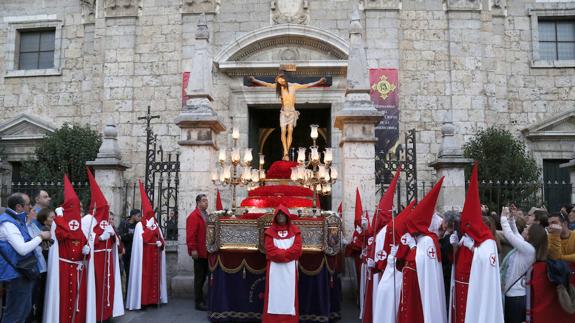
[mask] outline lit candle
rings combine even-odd
[[[318,149],[317,147],[311,147],[311,160],[316,162],[320,160]]]
[[[223,168],[222,171],[219,176],[220,182],[223,183],[224,183],[226,179],[225,176],[225,171]]]
[[[326,184],[324,185],[325,191],[325,192],[329,194],[331,191],[331,186],[330,184]]]
[[[324,177],[325,181],[330,181],[330,177],[329,170],[330,169],[326,168],[324,173]]]
[[[224,147],[219,150],[219,158],[218,158],[220,163],[224,163],[226,159],[226,148]]]
[[[318,125],[310,125],[311,130],[310,137],[315,140],[316,139],[318,138]]]
[[[253,159],[252,152],[252,148],[246,148],[244,154],[244,163],[251,163]]]
[[[305,161],[306,148],[304,147],[300,147],[298,150],[297,161],[298,163],[303,164]]]
[[[336,180],[338,175],[336,168],[332,167],[331,170],[331,178],[334,180]]]
[[[232,137],[234,140],[238,140],[240,136],[239,129],[237,127],[233,127],[232,133]]]
[[[259,173],[260,180],[265,180],[266,176],[265,172],[264,170],[260,170]]]
[[[321,192],[322,186],[319,184],[316,185],[316,190],[317,192]]]
[[[211,175],[212,181],[215,182],[217,181],[218,177],[217,170],[212,170]]]
[[[251,180],[254,182],[258,182],[259,180],[259,175],[258,170],[254,169],[252,169],[251,172]]]
[[[324,157],[324,163],[326,164],[330,164],[332,162],[333,158],[332,148],[325,148]]]
[[[224,173],[224,178],[225,180],[229,180],[231,177],[231,166],[227,165],[224,169],[223,175]]]
[[[298,169],[297,167],[293,167],[292,169],[291,167],[290,180],[292,181],[296,181],[298,178]]]
[[[259,154],[259,165],[262,166],[265,164],[265,156],[263,154]]]
[[[318,168],[318,178],[320,179],[324,179],[325,177],[326,170],[324,165],[319,165]]]
[[[240,161],[240,152],[239,148],[235,147],[232,150],[231,154],[231,158],[232,162],[236,163]]]

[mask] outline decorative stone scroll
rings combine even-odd
[[[106,17],[121,17],[138,16],[139,9],[141,8],[141,0],[105,0],[105,11]]]
[[[272,0],[270,10],[271,8],[271,13],[272,21],[276,24],[290,23],[297,24],[302,24],[307,25],[310,19],[309,10],[309,0]]]
[[[82,17],[83,21],[84,24],[93,23],[95,22],[95,4],[96,0],[81,0]]]
[[[181,12],[184,14],[199,14],[203,13],[208,14],[218,14],[221,3],[221,0],[182,0]]]

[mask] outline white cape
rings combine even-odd
[[[417,274],[423,313],[425,323],[447,323],[444,284],[442,265],[437,258],[437,252],[433,239],[428,236],[421,236],[417,238],[416,263]]]
[[[47,269],[47,277],[45,293],[43,323],[55,323],[60,322],[59,304],[60,296],[60,282],[58,241],[55,234],[56,227],[56,223],[52,222],[51,232],[54,242],[54,244],[49,248],[49,253]],[[83,274],[87,274],[87,290],[86,319],[86,323],[95,323],[96,321],[95,283],[94,278],[94,270],[92,258],[89,259],[87,267],[87,272],[84,268]]]
[[[267,313],[271,314],[290,315],[296,315],[295,305],[296,285],[297,285],[296,274],[298,263],[294,260],[286,263],[278,263],[271,261],[268,274],[269,279],[268,290],[268,300]],[[277,248],[285,250],[290,248],[293,244],[295,240],[295,236],[287,239],[273,239],[274,244]]]
[[[490,239],[485,241],[478,247],[474,250],[469,282],[468,297],[467,295],[465,323],[481,323],[485,322],[494,323],[503,323],[504,319],[501,295],[499,264],[496,242]]]
[[[135,227],[133,239],[132,250],[130,265],[130,274],[128,282],[126,301],[126,306],[128,310],[137,310],[141,309],[141,298],[142,272],[144,269],[142,265],[143,255],[143,237],[142,239],[143,229],[142,222],[138,222]],[[166,266],[165,249],[161,251],[160,286],[160,303],[168,303],[166,277]]]
[[[124,306],[122,290],[121,274],[119,264],[118,254],[119,240],[117,237],[116,241],[112,247],[112,252],[114,260],[114,302],[113,306],[112,317],[116,317],[124,315]],[[94,259],[94,244],[95,234],[93,233],[93,229],[96,225],[96,220],[92,220],[92,216],[88,214],[82,218],[82,228],[89,241],[91,251],[90,254],[90,259]],[[91,230],[87,229],[90,225],[92,226]],[[95,279],[94,281],[94,287],[95,285]]]
[[[377,288],[377,292],[374,300],[375,302],[373,316],[373,322],[391,323],[397,321],[397,313],[400,301],[402,281],[402,272],[398,271],[397,270],[395,265],[392,266],[388,264],[380,278]]]
[[[359,300],[360,306],[359,319],[362,319],[364,303],[365,294],[366,290],[365,286],[366,280],[367,270],[367,266],[362,261],[360,269],[360,281]]]
[[[374,249],[375,247],[374,260],[377,267],[379,262],[384,261],[387,257],[384,250],[386,232],[387,230],[387,224],[376,234],[375,243]],[[375,313],[376,309],[377,297],[377,291],[379,283],[382,273],[378,273],[373,275],[373,289],[372,298],[373,296],[372,305],[373,308],[371,313]]]

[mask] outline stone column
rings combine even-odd
[[[364,43],[362,35],[363,31],[357,6],[352,13],[350,29],[350,52],[348,60],[346,95],[343,109],[335,116],[335,126],[343,132],[340,143],[341,151],[342,195],[344,214],[345,237],[350,240],[353,229],[356,188],[359,188],[362,198],[363,208],[371,213],[375,208],[375,125],[381,120],[382,116],[372,103],[369,94],[370,87],[369,82],[367,60]]]
[[[86,164],[94,169],[94,176],[100,187],[110,206],[110,210],[114,215],[114,224],[119,225],[121,219],[125,211],[124,181],[123,172],[130,167],[123,163],[120,149],[117,141],[118,133],[117,128],[113,122],[108,122],[103,131],[103,140],[96,158],[94,161],[87,161]]]
[[[429,165],[436,169],[438,179],[445,175],[445,178],[437,204],[437,209],[442,212],[450,210],[461,210],[465,200],[465,179],[464,168],[472,163],[472,159],[464,158],[460,145],[455,135],[455,128],[452,122],[445,122],[442,128],[442,145],[437,159]]]
[[[193,74],[186,89],[187,100],[175,122],[181,129],[180,139],[177,143],[181,146],[180,165],[180,180],[182,184],[179,191],[178,248],[177,274],[171,281],[172,294],[180,296],[193,296],[193,259],[188,255],[186,243],[186,220],[188,216],[195,207],[195,198],[198,194],[203,193],[209,196],[215,196],[215,188],[211,181],[210,173],[215,162],[216,140],[216,135],[225,129],[212,107],[212,59],[209,44],[209,32],[205,17],[202,13],[198,20],[196,28],[194,49],[190,51],[192,57],[186,57],[186,65]]]

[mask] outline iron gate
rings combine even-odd
[[[153,131],[150,124],[152,119],[160,118],[160,115],[151,115],[150,106],[148,107],[146,116],[137,118],[140,120],[146,120],[146,158],[144,186],[155,212],[164,237],[168,240],[178,240],[178,205],[179,175],[180,169],[179,152],[173,153],[172,152],[166,153],[161,145],[158,144],[157,136]]]
[[[416,133],[415,129],[410,129],[405,135],[405,144],[399,144],[394,152],[389,152],[381,151],[376,153],[376,183],[382,186],[381,192],[383,193],[383,186],[390,183],[396,170],[401,167],[403,175],[404,181],[399,181],[397,187],[397,203],[401,208],[407,205],[414,200],[418,200],[418,196],[416,148]],[[405,193],[402,193],[402,183],[404,183]],[[402,204],[402,196],[406,200]]]

